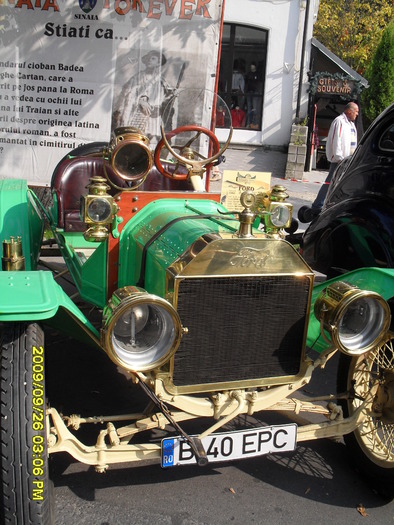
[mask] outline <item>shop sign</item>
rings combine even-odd
[[[354,81],[348,80],[337,79],[330,77],[321,77],[318,81],[317,86],[316,93],[322,96],[326,95],[327,96],[337,95],[346,96],[350,96],[354,89]]]

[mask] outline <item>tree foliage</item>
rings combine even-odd
[[[353,69],[363,74],[382,36],[383,32],[394,16],[394,9],[393,0],[320,0],[318,15],[314,28],[314,36],[324,45],[339,57]]]
[[[383,33],[374,55],[365,72],[365,76],[369,83],[369,88],[363,92],[363,102],[364,112],[367,118],[371,121],[383,111],[387,107],[394,102],[394,19]]]

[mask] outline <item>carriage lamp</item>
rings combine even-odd
[[[126,286],[115,291],[104,310],[103,315],[103,324],[101,332],[101,343],[111,359],[118,365],[132,371],[145,372],[162,365],[174,354],[179,345],[182,332],[181,322],[176,311],[170,303],[159,297],[151,294],[140,288],[132,286]]]
[[[280,185],[274,185],[269,196],[268,213],[264,214],[265,227],[267,232],[275,232],[283,228],[287,228],[291,225],[293,207],[291,203],[285,202],[288,197],[285,187]]]
[[[328,331],[332,343],[345,354],[356,356],[367,352],[374,348],[386,334],[390,324],[391,317],[389,305],[378,293],[360,289],[345,282],[340,281],[331,284],[323,290],[315,303],[314,312],[316,318],[320,321],[322,334],[325,338],[324,330]]]
[[[152,153],[149,147],[150,143],[148,138],[140,132],[137,128],[129,127],[121,127],[113,131],[106,155],[111,164],[114,173],[124,181],[129,183],[134,187],[144,181],[152,167],[153,163]]]
[[[109,227],[118,208],[114,201],[113,197],[107,193],[109,187],[103,177],[96,176],[91,178],[87,187],[89,191],[88,195],[81,197],[80,214],[81,218],[89,227],[84,233],[85,240],[93,242],[100,242],[104,240],[108,237]]]

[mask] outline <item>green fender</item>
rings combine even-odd
[[[99,341],[99,333],[63,290],[55,281],[51,272],[45,271],[2,271],[0,275],[0,322],[39,321],[50,325],[61,331],[82,341],[101,348]]]
[[[314,315],[313,306],[321,292],[325,288],[331,283],[338,281],[343,281],[358,287],[363,290],[373,291],[379,293],[386,301],[394,297],[394,269],[366,268],[360,268],[335,278],[320,283],[314,287],[312,294],[312,302],[307,337],[307,346],[319,352],[325,350],[329,345],[320,334],[320,324]]]

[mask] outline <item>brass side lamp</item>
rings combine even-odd
[[[291,224],[293,209],[293,205],[286,201],[288,195],[284,186],[276,185],[272,188],[268,198],[267,211],[264,216],[265,229],[267,233],[276,233],[281,229],[288,228]]]
[[[100,242],[106,239],[109,233],[109,228],[118,209],[113,197],[107,193],[109,187],[103,177],[96,176],[91,178],[87,187],[89,191],[88,195],[81,197],[80,214],[81,218],[89,227],[84,233],[85,240],[93,242]]]

